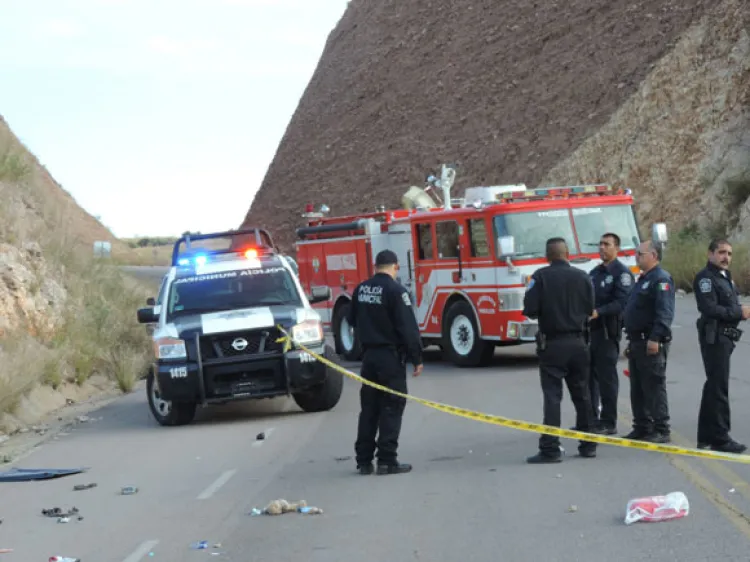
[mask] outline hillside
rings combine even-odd
[[[113,252],[124,255],[130,250],[92,216],[84,211],[39,162],[17,139],[4,119],[0,118],[0,287],[0,431],[12,431],[72,399],[88,396],[117,387],[127,391],[144,371],[149,344],[144,328],[136,323],[134,310],[146,300],[144,289],[123,277],[109,261],[93,259],[93,241],[110,240]]]
[[[642,226],[663,218],[673,233],[721,228],[741,230],[742,218],[749,218],[746,200],[750,192],[750,145],[748,141],[750,101],[750,3],[746,0],[646,0],[623,3],[606,0],[573,0],[562,2],[412,0],[352,1],[328,40],[317,66],[242,226],[257,224],[270,228],[282,248],[290,249],[305,203],[325,203],[337,214],[375,209],[380,203],[396,207],[410,185],[422,185],[426,174],[445,162],[459,163],[455,196],[471,185],[510,183],[542,184],[604,181],[632,188],[638,199],[637,210]],[[675,199],[664,206],[667,193]]]

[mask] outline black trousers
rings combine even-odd
[[[591,367],[590,380],[590,391],[593,421],[598,422],[603,426],[614,428],[617,423],[617,403],[619,391],[619,379],[617,371],[617,365],[620,349],[618,340],[607,338],[604,329],[598,329],[591,332],[590,356]],[[599,413],[598,408],[601,402],[601,413]]]
[[[561,422],[561,404],[563,393],[563,378],[571,395],[576,413],[576,428],[582,431],[589,431],[592,427],[592,411],[589,392],[589,351],[586,343],[581,337],[571,337],[558,339],[548,340],[544,350],[537,350],[539,359],[541,386],[544,398],[543,415],[543,424],[560,428]],[[560,456],[560,441],[557,436],[541,435],[539,441],[539,447],[541,454],[549,456]],[[596,450],[596,443],[581,440],[578,450]]]
[[[382,391],[363,384],[360,391],[361,412],[359,416],[358,431],[355,446],[356,460],[358,467],[373,462],[377,446],[378,464],[396,464],[398,443],[406,399]],[[360,375],[365,379],[403,393],[407,393],[406,374],[406,367],[395,348],[367,348],[364,353]]]
[[[730,441],[729,433],[731,429],[730,418],[730,408],[728,394],[729,390],[730,358],[736,344],[724,336],[717,336],[716,343],[707,345],[703,337],[699,337],[701,353],[704,365],[706,380],[704,384],[698,419],[698,442],[713,445],[721,445]]]
[[[666,386],[666,373],[667,361],[670,343],[661,343],[658,353],[654,355],[647,355],[647,342],[643,340],[631,340],[629,346],[630,394],[633,417],[633,428],[640,433],[647,434],[660,433],[670,435],[670,420]]]

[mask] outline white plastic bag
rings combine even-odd
[[[657,522],[682,518],[689,514],[689,502],[684,492],[676,491],[663,496],[655,496],[636,498],[629,501],[626,508],[625,524],[629,525],[636,522]]]

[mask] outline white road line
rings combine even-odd
[[[261,440],[257,440],[257,439],[253,442],[252,442],[251,446],[255,447],[259,447],[263,445],[263,444],[269,437],[274,430],[274,428],[268,428],[268,429],[264,431],[265,437],[265,439]]]
[[[225,472],[210,485],[199,495],[198,494],[197,499],[201,500],[210,498],[213,494],[223,486],[237,471],[236,469],[225,471]]]
[[[160,542],[157,540],[151,540],[143,543],[131,554],[122,561],[125,562],[137,562],[141,561],[143,557],[153,550],[153,548]]]

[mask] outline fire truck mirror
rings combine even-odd
[[[660,244],[666,243],[668,239],[667,226],[665,223],[656,223],[652,225],[652,239],[655,243]]]
[[[330,287],[324,286],[316,286],[311,288],[311,293],[308,299],[311,304],[330,300],[332,293]]]
[[[515,241],[514,236],[502,236],[497,238],[497,250],[499,259],[511,257],[515,255]]]

